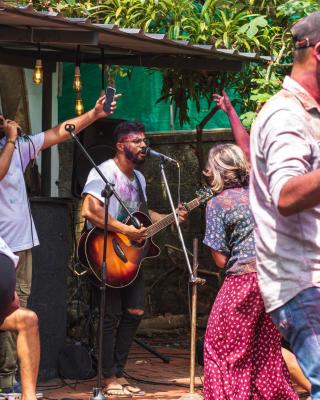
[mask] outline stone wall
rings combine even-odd
[[[161,249],[161,255],[155,259],[146,260],[142,266],[146,279],[146,316],[150,317],[161,314],[184,314],[188,312],[188,270],[177,234],[175,226],[171,225],[155,236],[154,241]],[[184,132],[154,133],[150,135],[151,147],[178,160],[181,166],[181,201],[188,202],[196,197],[196,190],[203,185],[196,150],[196,134],[192,132]],[[199,288],[198,313],[204,315],[208,314],[213,300],[221,283],[222,277],[220,272],[214,265],[208,250],[202,243],[205,226],[205,207],[199,207],[191,212],[188,221],[181,226],[187,248],[192,251],[193,238],[199,238],[199,276],[206,279],[206,284]],[[147,179],[147,191],[149,208],[162,213],[170,213],[170,206],[160,172],[159,163],[156,159],[148,159],[141,169]],[[70,197],[73,143],[60,144],[60,195],[64,197]],[[204,131],[202,145],[204,150],[205,158],[210,147],[214,144],[234,140],[229,130]],[[178,176],[177,167],[168,164],[165,169],[175,205],[177,203],[178,193]],[[78,235],[82,227],[82,220],[79,212],[81,204],[79,200],[75,200],[75,229]]]

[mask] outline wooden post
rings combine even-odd
[[[192,394],[194,393],[195,369],[195,358],[196,336],[196,330],[197,308],[197,284],[195,281],[192,285],[192,297],[191,320],[191,347],[190,351],[191,355],[190,364],[190,393]],[[198,257],[198,239],[194,237],[193,242],[193,265],[192,263],[193,274],[195,278],[197,277]]]
[[[44,65],[43,87],[42,92],[42,130],[44,131],[52,127],[52,71]],[[51,148],[42,151],[41,164],[41,192],[42,196],[51,196]]]
[[[190,356],[190,386],[189,393],[181,396],[179,400],[200,400],[204,398],[195,392],[195,366],[196,332],[197,308],[197,284],[203,284],[202,280],[195,279],[192,283],[192,294],[191,317],[191,333]],[[193,261],[192,268],[194,277],[197,278],[198,258],[198,239],[194,237],[193,242]]]

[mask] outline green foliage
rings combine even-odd
[[[284,3],[277,8],[279,17],[280,15],[285,16],[290,18],[297,19],[305,15],[307,15],[314,11],[319,11],[319,2],[316,0],[303,1],[299,0],[289,0]]]
[[[252,125],[253,121],[254,120],[256,116],[256,112],[250,111],[243,113],[240,118],[241,118],[242,124],[246,127],[250,127]]]
[[[288,73],[293,50],[290,41],[290,26],[299,18],[319,8],[318,0],[206,0],[199,1],[185,0],[98,0],[94,1],[84,0],[35,0],[32,5],[39,9],[50,9],[61,12],[68,16],[89,16],[97,22],[115,24],[121,27],[133,27],[140,28],[147,32],[165,33],[168,38],[189,40],[195,43],[211,43],[217,48],[230,48],[240,51],[257,52],[271,57],[272,61],[264,64],[248,64],[239,74],[207,71],[163,70],[163,87],[161,101],[173,101],[179,114],[180,123],[188,121],[188,101],[193,100],[200,107],[200,97],[204,95],[210,105],[212,92],[218,92],[222,89],[234,88],[239,95],[239,103],[243,122],[249,126],[257,108],[278,90],[285,74]],[[127,75],[128,71],[123,72],[120,67],[112,70]]]
[[[36,10],[43,11],[51,10],[55,12],[60,12],[66,16],[73,17],[88,17],[87,9],[92,6],[95,2],[94,1],[86,0],[79,1],[75,0],[31,0],[33,1],[27,0],[23,0],[19,1],[11,1],[11,3],[16,4],[27,5],[31,3]]]

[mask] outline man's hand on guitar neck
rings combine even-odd
[[[182,223],[186,221],[188,216],[188,211],[183,203],[180,203],[178,207],[178,212],[179,222]],[[149,213],[152,223],[155,223],[161,220],[171,214],[161,214],[153,210],[149,210]]]
[[[186,221],[188,217],[188,211],[183,203],[180,203],[178,207],[178,212],[179,222],[182,223]]]

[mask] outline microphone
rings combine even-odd
[[[159,159],[163,162],[167,162],[177,164],[175,165],[179,165],[178,161],[171,158],[161,153],[154,150],[149,147],[146,147],[143,152],[148,156],[154,157]]]
[[[25,133],[21,131],[23,130],[19,127],[17,127],[17,133],[19,137],[21,137],[25,136]]]

